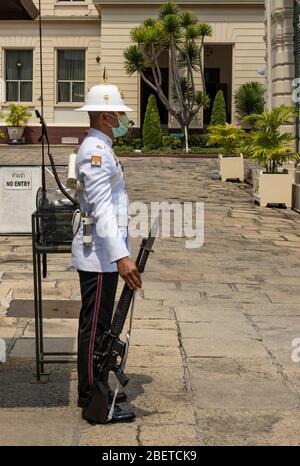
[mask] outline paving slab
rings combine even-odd
[[[198,420],[204,443],[211,446],[293,446],[300,445],[299,433],[300,425],[300,413],[299,408],[295,409],[287,409],[282,407],[275,409],[261,409],[257,410],[253,409],[198,409],[196,415]]]
[[[175,371],[182,367],[182,359],[179,346],[163,347],[165,346],[135,346],[131,345],[129,349],[129,358],[127,363],[127,367],[130,368],[132,365],[142,367],[163,367],[161,368],[170,367],[176,368]]]
[[[258,380],[274,380],[281,381],[281,375],[277,366],[273,364],[270,355],[266,355],[265,357],[256,358],[248,357],[238,357],[234,358],[224,357],[217,357],[213,358],[209,357],[205,358],[189,358],[188,361],[191,377],[192,378],[208,378],[212,375],[237,375],[245,380],[253,381]]]
[[[25,412],[18,409],[1,409],[0,426],[0,446],[67,446],[72,445],[73,432],[79,419],[77,415],[72,415],[66,410],[60,407],[59,409],[51,410],[41,408],[27,409]],[[45,419],[47,419],[47,423],[45,426]]]
[[[291,316],[292,317],[300,317],[300,308],[299,304],[293,303],[269,303],[262,305],[253,304],[247,303],[243,303],[243,308],[245,311],[245,313],[251,316],[270,316],[270,317],[274,316],[281,317],[279,316],[287,317]]]
[[[44,350],[47,352],[77,352],[77,340],[75,337],[49,338],[46,337],[44,340]],[[10,354],[13,357],[18,357],[31,358],[35,356],[35,338],[19,338],[16,342]]]
[[[128,375],[130,379],[130,393],[134,397],[141,393],[147,392],[152,393],[164,393],[185,392],[185,381],[183,368],[178,368],[174,371],[174,367],[166,367],[162,368],[160,367],[152,368],[153,367],[142,368],[138,367],[132,366],[128,366]],[[131,364],[135,364],[133,360]]]
[[[140,439],[141,445],[148,446],[154,445],[169,446],[183,445],[188,446],[195,446],[199,445],[199,439],[197,434],[193,425],[181,423],[178,425],[145,425],[140,428]]]
[[[78,319],[43,319],[43,325],[44,337],[48,338],[52,338],[71,337],[75,338],[77,334],[78,328]],[[35,334],[35,324],[32,320],[27,327],[23,335],[24,338],[34,338]]]
[[[252,380],[244,379],[237,374],[223,375],[211,375],[205,378],[192,378],[192,386],[197,393],[201,393],[201,397],[195,400],[195,405],[200,408],[226,408],[235,409],[240,408],[251,409],[280,408],[283,406],[286,408],[296,408],[298,405],[298,401],[293,394],[281,380]]]
[[[144,424],[167,425],[173,424],[174,425],[184,423],[192,425],[196,424],[193,407],[187,394],[183,393],[167,393],[163,391],[161,393],[148,391],[134,398],[134,404],[136,408],[144,411],[144,414],[138,417],[138,425]],[[174,410],[174,403],[176,403],[176,410]]]
[[[80,424],[78,436],[79,436],[79,446],[116,446],[114,445],[123,446],[139,446],[138,431],[136,423],[121,425],[123,424],[118,425],[118,430],[113,425],[101,426],[87,426],[85,421],[81,421]]]
[[[164,346],[162,347],[178,346],[178,338],[176,330],[164,329],[165,330],[160,329],[146,328],[137,328],[132,334],[131,341],[132,345],[143,346]]]
[[[179,322],[197,323],[202,322],[212,322],[214,321],[219,322],[230,322],[233,320],[243,321],[244,323],[245,317],[240,313],[241,309],[243,309],[243,305],[239,303],[230,303],[226,307],[226,304],[216,304],[207,303],[197,306],[199,307],[187,306],[184,307],[180,306],[175,306],[174,309],[177,318]]]
[[[265,357],[266,351],[258,338],[253,339],[247,338],[242,339],[236,338],[227,338],[201,337],[199,338],[183,338],[182,342],[188,357],[199,358],[208,357],[249,357],[250,353],[254,357]]]
[[[214,338],[218,339],[229,338],[236,338],[237,336],[240,338],[244,337],[249,338],[257,338],[257,332],[251,325],[245,318],[243,322],[218,322],[214,321],[208,322],[199,322],[195,323],[191,326],[189,322],[181,322],[180,325],[181,336],[186,339],[189,338],[195,339],[196,338]]]

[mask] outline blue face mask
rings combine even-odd
[[[116,138],[122,137],[126,135],[129,129],[129,127],[127,126],[129,122],[127,115],[123,115],[121,121],[120,117],[115,116],[115,117],[118,121],[119,125],[118,127],[113,127],[110,125],[109,125],[111,128],[114,136]]]

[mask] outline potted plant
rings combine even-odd
[[[242,183],[244,180],[244,161],[242,153],[238,157],[237,152],[240,147],[241,143],[245,136],[245,131],[239,127],[235,127],[231,124],[225,122],[225,125],[210,125],[208,128],[208,140],[207,145],[217,145],[224,148],[225,154],[219,154],[219,174],[222,181],[226,181],[228,179],[239,179]]]
[[[25,127],[30,117],[31,117],[31,113],[27,111],[28,107],[18,104],[9,104],[9,113],[7,114],[2,113],[0,117],[5,119],[7,126],[7,131],[9,139],[8,144],[21,144],[23,143],[22,139],[24,132]]]
[[[253,123],[253,129],[242,142],[243,149],[250,159],[257,161],[258,169],[254,170],[253,177],[253,192],[254,200],[260,203],[261,207],[270,204],[284,204],[288,207],[291,207],[292,197],[293,174],[283,167],[292,160],[296,162],[300,160],[300,154],[293,151],[294,147],[295,136],[280,129],[282,125],[292,125],[290,120],[296,116],[297,112],[295,108],[282,105],[275,108],[270,112],[264,112],[261,114],[252,114],[242,118],[246,122]]]

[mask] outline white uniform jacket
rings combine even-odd
[[[78,192],[78,198],[80,203],[81,211],[89,213],[94,218],[93,231],[93,244],[89,247],[83,245],[83,228],[82,223],[73,241],[71,266],[79,270],[93,272],[113,272],[117,271],[116,261],[130,255],[130,250],[128,234],[128,217],[129,207],[122,167],[112,149],[112,140],[105,134],[92,128],[81,145],[76,158],[76,178],[84,185],[84,189]]]

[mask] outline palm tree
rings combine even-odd
[[[252,81],[241,85],[235,93],[234,97],[236,112],[237,116],[241,119],[246,116],[254,113],[257,114],[263,113],[264,109],[264,86],[260,83],[256,81]]]
[[[134,43],[124,51],[125,63],[125,69],[128,75],[133,75],[136,71],[148,85],[155,91],[170,114],[176,119],[185,135],[186,145],[186,150],[188,153],[188,127],[201,108],[205,108],[209,102],[206,92],[202,59],[204,43],[204,39],[212,34],[212,27],[206,23],[199,23],[197,16],[189,11],[181,12],[177,4],[169,1],[161,6],[158,19],[147,18],[142,25],[132,29],[131,38]],[[159,57],[164,53],[168,53],[170,58],[172,78],[174,83],[173,90],[176,95],[172,102],[162,90],[162,75],[159,63]],[[200,73],[202,84],[203,92],[196,89],[195,73]],[[151,68],[153,80],[147,78],[145,72],[146,68]]]

